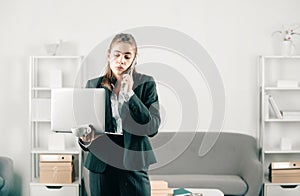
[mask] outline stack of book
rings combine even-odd
[[[281,112],[283,119],[300,119],[300,110],[282,110]]]
[[[150,180],[151,188],[151,196],[172,196],[173,194],[173,190],[169,188],[168,187],[168,183],[165,181],[156,181],[152,180],[151,182]]]
[[[203,196],[203,194],[201,193],[197,193],[193,194],[193,193],[183,188],[180,188],[176,189],[172,192],[174,192],[173,196],[193,196],[191,195]]]
[[[270,166],[270,179],[272,183],[300,183],[300,162],[272,162]]]

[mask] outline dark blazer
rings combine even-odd
[[[161,121],[160,117],[158,96],[157,94],[155,80],[150,76],[149,76],[135,72],[133,74],[133,90],[135,94],[130,98],[128,102],[124,102],[123,106],[120,113],[122,120],[123,135],[122,139],[124,140],[123,144],[122,153],[121,168],[123,165],[123,169],[134,170],[147,170],[150,164],[156,163],[156,159],[149,141],[148,137],[152,137],[157,134],[159,126]],[[88,80],[86,87],[89,88],[104,88],[106,92],[106,102],[105,131],[111,132],[115,132],[114,127],[114,119],[112,118],[111,103],[110,98],[111,92],[105,87],[101,86],[102,77]],[[93,172],[101,173],[105,171],[106,165],[105,156],[100,160],[93,153],[88,153],[85,163],[86,168]],[[105,146],[107,142],[103,141],[103,148],[110,148]],[[107,156],[115,152],[112,149]]]

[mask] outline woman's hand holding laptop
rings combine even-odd
[[[82,141],[86,143],[90,143],[97,138],[104,134],[98,134],[100,133],[95,134],[95,127],[94,129],[93,125],[82,125],[84,126],[74,127],[76,128],[71,128],[72,133],[77,137],[81,139]]]

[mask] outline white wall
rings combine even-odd
[[[208,52],[215,62],[222,76],[226,92],[226,117],[224,125],[224,129],[234,130],[240,132],[256,135],[258,123],[257,54],[273,54],[276,50],[276,39],[271,37],[272,32],[278,29],[284,24],[300,23],[300,1],[296,0],[279,1],[265,0],[250,0],[246,1],[234,0],[192,0],[188,1],[178,0],[154,0],[150,1],[142,0],[122,0],[108,1],[90,0],[86,1],[80,0],[25,0],[11,0],[9,1],[0,1],[0,83],[2,91],[0,98],[0,134],[0,155],[7,155],[14,159],[16,180],[15,187],[15,195],[29,195],[30,165],[30,137],[28,127],[28,61],[30,55],[44,54],[43,43],[61,38],[65,39],[74,44],[77,54],[86,55],[95,45],[113,34],[129,28],[150,25],[169,27],[187,34],[199,42]],[[300,35],[296,40],[298,55],[300,52]]]

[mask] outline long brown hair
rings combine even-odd
[[[131,34],[124,33],[120,33],[120,34],[115,35],[110,44],[108,51],[108,53],[110,53],[113,46],[118,43],[127,43],[129,44],[134,48],[135,56],[134,58],[136,58],[137,52],[137,46],[136,42],[134,38]],[[116,79],[110,67],[110,63],[108,62],[107,61],[106,71],[102,79],[101,84],[101,85],[106,87],[110,90],[112,90],[112,83],[113,85],[116,83]]]

